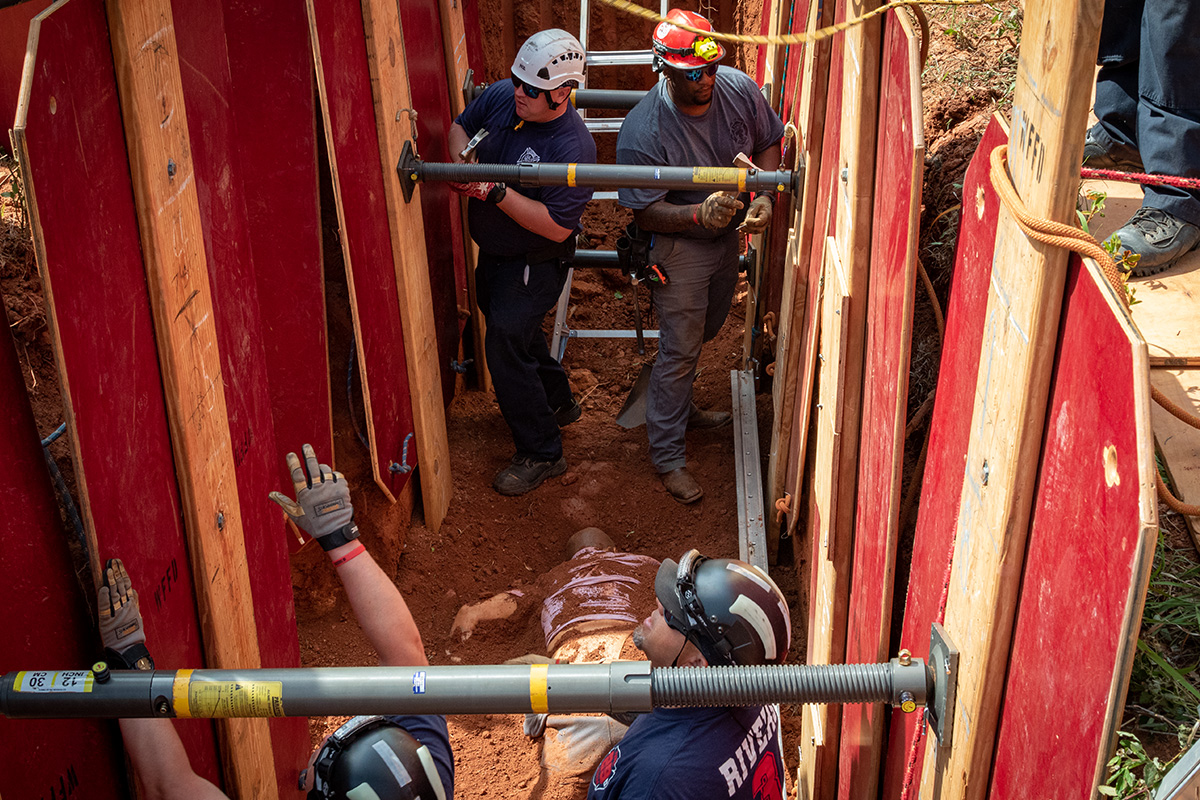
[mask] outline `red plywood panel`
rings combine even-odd
[[[356,324],[357,344],[366,398],[376,480],[382,488],[396,498],[412,474],[389,473],[389,464],[401,462],[403,439],[414,431],[398,296],[383,181],[397,179],[393,169],[383,175],[367,57],[361,3],[357,0],[310,0],[310,36],[316,35],[319,51],[318,80],[322,87],[326,131],[339,206],[342,243]],[[408,463],[414,467],[420,454],[410,447]]]
[[[0,643],[0,674],[23,669],[86,669],[101,655],[99,640],[68,551],[68,533],[62,524],[12,339],[7,330],[0,334],[0,451],[0,463],[6,464],[6,478],[0,485],[0,504],[6,511],[0,518],[0,571],[5,575],[5,615],[20,622],[7,627]],[[116,723],[102,720],[0,720],[0,796],[16,798],[83,797],[112,800],[124,797],[124,765]]]
[[[984,323],[999,201],[988,180],[990,150],[1008,141],[1007,126],[993,116],[964,177],[962,221],[960,227],[937,388],[911,562],[900,647],[921,658],[928,658],[930,629],[937,616],[950,546],[955,532]],[[920,722],[920,715],[909,714],[894,718],[889,728],[883,778],[883,798],[900,797],[913,734]],[[912,781],[919,786],[922,765],[919,753]]]
[[[51,0],[31,0],[21,4],[0,9],[0,130],[7,131],[12,124],[15,115],[30,23],[34,16],[50,5]],[[7,151],[9,146],[7,136],[0,137],[0,149]]]
[[[444,182],[423,183],[420,191],[436,333],[443,402],[447,405],[453,397],[456,374],[449,366],[458,356],[459,339],[467,318],[459,319],[458,308],[468,308],[460,199]],[[437,0],[414,0],[400,4],[401,23],[412,42],[405,50],[412,101],[419,112],[417,140],[423,160],[448,163],[451,159],[447,143],[452,116],[444,50],[441,37],[431,35],[441,29],[441,18]]]
[[[761,0],[761,11],[759,35],[766,36],[770,34],[771,21],[774,15],[778,13],[778,0]],[[755,81],[759,86],[763,86],[766,79],[768,45],[757,45],[757,51]]]
[[[35,226],[34,235],[60,361],[85,520],[95,545],[94,559],[123,558],[140,588],[149,647],[163,667],[203,667],[204,661],[169,435],[106,21],[102,3],[71,0],[48,13],[40,22],[36,57],[23,89],[24,117],[14,136],[22,150]],[[213,723],[206,719],[175,723],[196,771],[212,781],[220,780]]]
[[[263,667],[300,667],[286,529],[276,507],[266,500],[269,493],[280,486],[278,475],[282,459],[274,437],[263,335],[238,141],[249,138],[270,138],[279,122],[262,131],[249,126],[254,120],[236,118],[228,99],[232,93],[231,64],[225,38],[226,23],[221,3],[173,2],[173,11],[198,198],[210,283],[243,529],[257,633]],[[290,791],[308,756],[307,723],[302,719],[274,719],[270,723],[278,784]],[[317,350],[306,372],[327,374],[325,360]],[[323,304],[307,309],[308,319],[323,323]],[[243,61],[257,78],[259,64],[248,65]],[[303,49],[308,41],[301,39],[292,44]],[[267,61],[270,53],[260,50],[260,60]]]
[[[885,18],[868,300],[854,547],[846,639],[846,663],[875,663],[887,660],[898,531],[910,349],[924,153],[917,37],[900,15]],[[873,797],[878,794],[879,766],[885,727],[884,704],[857,704],[843,707],[839,779],[839,798]]]
[[[276,446],[276,485],[290,486],[290,476],[284,464],[284,456],[307,442],[332,460],[331,390],[327,362],[326,321],[318,194],[315,87],[306,13],[302,3],[224,0],[224,13],[231,85],[226,97],[239,132],[235,142],[256,284]],[[285,536],[294,548],[296,538]]]
[[[1070,261],[1045,434],[993,768],[991,797],[1091,798],[1115,743],[1157,537],[1153,442],[1150,433],[1148,348],[1094,263],[1088,269],[1075,254]]]

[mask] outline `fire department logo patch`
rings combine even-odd
[[[604,758],[595,771],[593,779],[593,786],[597,789],[605,789],[608,785],[615,774],[618,761],[620,757],[620,749],[619,746],[612,748]]]
[[[517,164],[528,163],[540,163],[540,155],[533,150],[532,147],[527,147],[517,160]]]

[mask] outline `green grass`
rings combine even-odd
[[[1180,753],[1192,745],[1200,729],[1200,685],[1195,670],[1200,664],[1200,562],[1180,516],[1160,506],[1161,530],[1143,615],[1141,634],[1133,667],[1118,751],[1109,762],[1110,776],[1101,794],[1119,798],[1148,798],[1176,758],[1159,758],[1147,752],[1144,742],[1174,738]]]

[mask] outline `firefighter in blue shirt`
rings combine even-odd
[[[582,410],[573,396],[565,372],[550,352],[541,324],[562,291],[584,208],[593,193],[589,187],[506,187],[504,183],[478,182],[450,186],[471,199],[467,210],[471,236],[479,247],[476,288],[478,303],[487,323],[485,350],[500,409],[511,431],[516,451],[509,464],[498,473],[492,485],[502,495],[521,495],[566,470],[560,428],[579,419]],[[450,150],[456,161],[474,135],[484,129],[488,135],[478,142],[474,153],[480,163],[595,163],[596,143],[568,100],[572,88],[582,84],[586,53],[576,38],[565,31],[552,29],[535,33],[521,47],[512,66],[512,82],[493,83],[454,121],[449,134]]]

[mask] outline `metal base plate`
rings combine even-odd
[[[931,629],[931,641],[929,655],[929,665],[933,674],[933,695],[925,710],[926,718],[941,747],[948,747],[952,738],[959,653],[940,624],[934,623]]]

